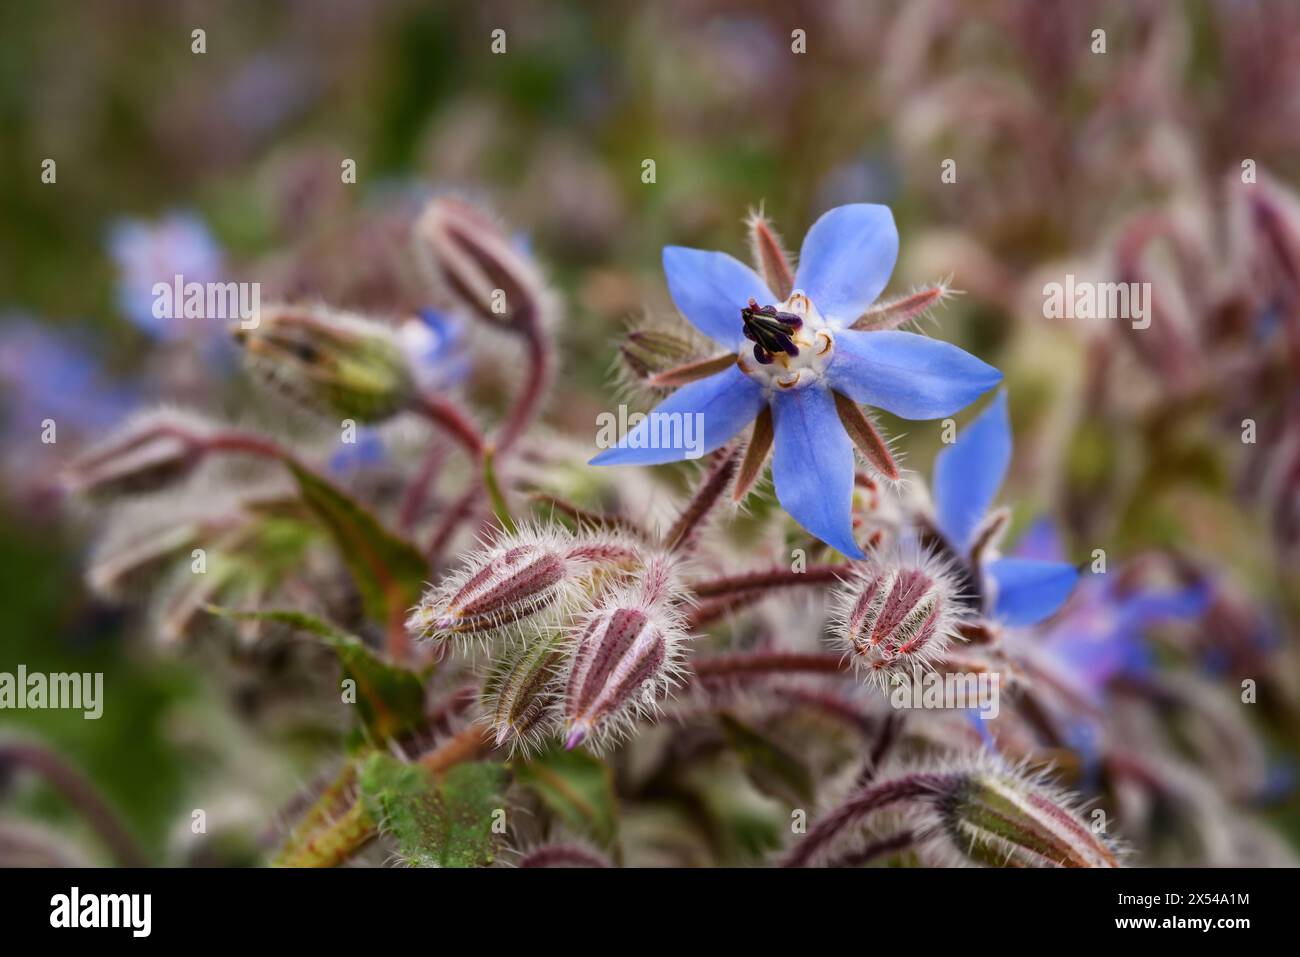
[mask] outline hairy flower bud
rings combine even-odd
[[[949,838],[953,850],[968,862],[996,867],[1118,867],[1118,853],[1080,819],[1068,798],[1039,778],[993,765],[957,775],[935,795],[934,806],[943,832]]]
[[[620,357],[625,370],[637,381],[643,381],[665,372],[682,366],[697,357],[697,351],[690,339],[676,333],[652,328],[631,331],[620,347]]]
[[[77,459],[64,474],[65,485],[73,492],[98,497],[144,493],[158,490],[187,476],[202,457],[204,444],[214,432],[211,424],[199,416],[172,409],[160,409],[135,417],[110,437]]]
[[[235,330],[235,338],[244,348],[250,370],[270,386],[315,412],[371,423],[387,419],[403,409],[415,394],[412,373],[395,331],[387,325],[321,307],[280,305],[264,307],[256,328]]]
[[[881,679],[900,670],[908,671],[927,664],[945,651],[960,617],[955,600],[956,587],[942,563],[932,558],[919,560],[872,560],[840,594],[840,628],[857,664]]]
[[[567,749],[593,738],[598,748],[621,737],[637,718],[658,708],[658,700],[675,684],[686,637],[681,618],[671,604],[672,575],[665,565],[655,561],[638,587],[612,596],[582,620],[574,636],[569,670],[565,684],[564,713]]]
[[[560,532],[525,529],[502,538],[475,556],[442,586],[429,590],[407,620],[407,628],[425,638],[464,637],[486,640],[499,635],[517,633],[527,629],[539,631],[553,623],[557,615],[572,604],[578,582],[592,570],[608,565],[616,567],[635,557],[635,550],[616,541],[598,542],[588,538],[577,539]]]
[[[482,703],[498,747],[509,744],[512,750],[529,751],[554,729],[559,703],[559,669],[565,657],[559,636],[553,633],[539,636],[534,640],[509,647],[495,660],[483,686]]]
[[[415,246],[433,277],[463,309],[496,327],[518,330],[541,321],[544,309],[545,289],[535,264],[485,213],[465,201],[450,197],[443,197],[430,201],[414,226]]]

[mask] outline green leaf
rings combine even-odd
[[[228,618],[273,621],[306,631],[319,637],[333,649],[341,664],[344,678],[355,680],[357,695],[356,705],[368,736],[377,743],[423,725],[425,719],[423,682],[417,674],[384,661],[358,639],[313,616],[293,610],[273,610],[245,611],[209,606],[209,612]]]
[[[508,775],[500,765],[485,763],[458,764],[440,778],[417,764],[406,764],[384,753],[374,753],[364,762],[360,775],[362,801],[369,815],[379,823],[380,830],[392,839],[406,862],[418,866],[465,867],[485,866],[494,862],[498,836],[493,830]]]
[[[360,592],[368,615],[381,622],[391,622],[418,600],[428,569],[425,559],[413,545],[385,529],[369,511],[331,483],[291,461],[288,466],[298,483],[304,502],[332,537]]]
[[[567,751],[556,747],[514,768],[517,781],[535,792],[542,802],[571,828],[592,838],[604,846],[613,844],[618,828],[618,808],[611,771],[602,761],[583,751]]]
[[[811,774],[803,764],[781,747],[727,713],[720,713],[719,718],[728,742],[740,758],[746,774],[755,787],[764,793],[792,806],[803,805],[812,800],[814,788]]]

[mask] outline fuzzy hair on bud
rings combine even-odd
[[[550,628],[574,604],[581,591],[581,582],[595,573],[624,569],[636,559],[636,549],[615,535],[592,533],[577,537],[558,529],[525,527],[512,534],[503,535],[472,556],[461,569],[440,586],[430,589],[408,618],[406,628],[423,639],[458,638],[478,639],[484,644],[497,637],[536,634]]]
[[[511,752],[530,753],[555,732],[558,725],[562,668],[564,652],[559,634],[551,633],[537,636],[534,640],[513,645],[499,654],[492,664],[482,689],[482,704],[497,747],[509,746]]]
[[[651,560],[640,583],[611,595],[581,620],[572,637],[569,668],[565,683],[563,712],[566,749],[587,742],[598,751],[626,736],[638,718],[658,711],[660,699],[678,684],[687,636],[682,615],[676,608],[677,586],[674,567],[663,557]]]
[[[890,556],[876,555],[869,559],[837,594],[837,632],[845,641],[856,665],[867,672],[869,678],[885,685],[894,674],[928,667],[947,650],[963,617],[956,580],[946,562],[932,555],[909,556],[902,553]]]
[[[182,410],[166,408],[147,411],[131,418],[124,426],[76,460],[64,473],[63,480],[69,491],[95,498],[107,498],[153,492],[175,483],[189,475],[202,457],[205,443],[215,431],[212,423],[203,417]]]
[[[942,832],[957,863],[1002,867],[1110,868],[1120,866],[1120,852],[1114,844],[1085,824],[1072,797],[1050,783],[1044,774],[1029,773],[1022,767],[1010,767],[993,758],[983,757],[970,761],[969,767],[948,777],[948,783],[936,793],[933,803],[933,831]]]
[[[243,346],[249,371],[266,385],[315,413],[371,423],[388,419],[406,407],[415,394],[414,379],[395,329],[382,323],[319,306],[298,306],[278,304],[264,307],[256,329],[236,329],[234,338]]]
[[[453,197],[439,197],[427,205],[414,226],[415,246],[433,280],[466,311],[492,326],[519,331],[529,326],[543,324],[547,314],[545,285],[535,264],[486,213],[466,201]]]

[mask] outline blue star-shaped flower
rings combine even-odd
[[[897,259],[898,234],[889,208],[860,203],[833,208],[816,221],[805,237],[790,296],[780,300],[757,273],[728,254],[666,246],[662,259],[670,292],[679,310],[695,326],[738,358],[723,370],[679,388],[615,446],[590,460],[597,465],[645,465],[677,461],[721,447],[769,407],[774,431],[773,477],[778,500],[803,528],[848,557],[864,557],[852,534],[851,509],[855,468],[854,445],[837,412],[837,402],[881,408],[905,419],[934,419],[954,414],[1002,379],[999,371],[949,343],[895,330],[870,331],[851,328],[884,289]],[[658,416],[702,414],[703,441],[693,449],[650,447]]]
[[[958,437],[955,443],[936,457],[932,489],[938,528],[952,552],[972,566],[971,571],[991,617],[1014,626],[1033,625],[1055,612],[1070,594],[1079,577],[1073,565],[1060,561],[1018,557],[986,558],[987,534],[986,516],[1003,481],[1010,462],[1012,439],[1005,392],[1001,392]]]

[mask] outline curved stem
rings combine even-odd
[[[465,412],[455,403],[445,397],[429,393],[418,395],[414,401],[414,409],[456,441],[475,459],[481,456],[483,448],[483,439],[481,434]]]
[[[528,356],[528,377],[506,421],[499,432],[496,442],[497,450],[502,453],[510,448],[531,423],[540,410],[541,402],[548,384],[551,362],[549,345],[535,319],[523,326]]]
[[[53,751],[38,744],[10,742],[0,745],[0,766],[13,765],[27,768],[37,773],[83,816],[113,853],[120,865],[134,867],[148,866],[144,856],[116,814],[99,794],[89,779]]]
[[[820,820],[782,862],[782,867],[804,867],[838,835],[873,812],[897,804],[929,797],[942,790],[953,776],[935,773],[913,773],[879,783],[867,788]]]

